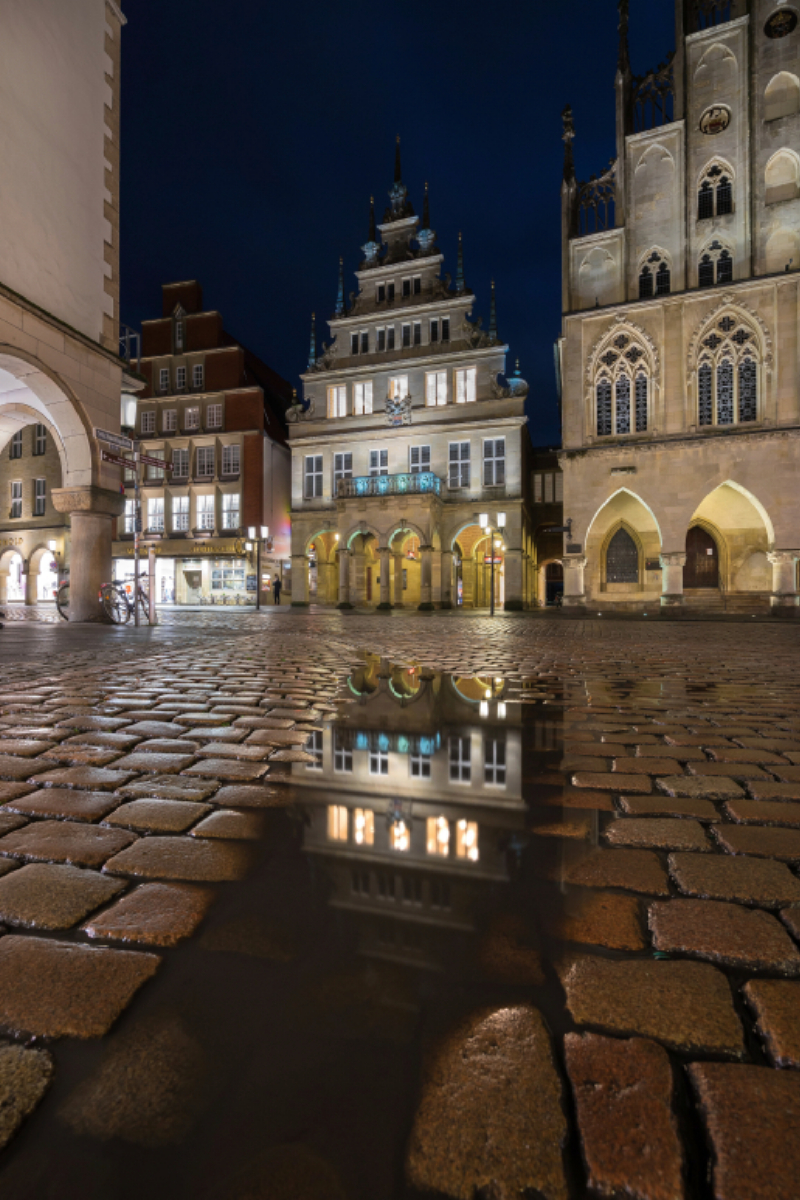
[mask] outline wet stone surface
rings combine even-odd
[[[757,1029],[764,1040],[769,1059],[777,1067],[800,1068],[800,983],[780,980],[764,979],[747,981],[743,989],[743,994],[757,1017]]]
[[[37,1106],[50,1086],[54,1071],[52,1057],[47,1051],[36,1049],[26,1049],[18,1045],[2,1043],[0,1047],[0,1150],[8,1143],[24,1120]]]
[[[193,933],[205,915],[214,898],[213,890],[188,884],[146,883],[136,888],[100,913],[82,927],[90,938],[139,943],[162,947],[173,946]]]
[[[800,882],[785,863],[743,856],[739,857],[703,856],[675,853],[669,857],[670,874],[683,894],[707,899],[735,901],[767,908],[775,908],[794,902],[800,903]]]
[[[29,861],[65,863],[83,867],[99,867],[112,856],[131,844],[135,839],[135,835],[76,823],[51,820],[33,822],[25,827],[0,838],[0,854]]]
[[[658,950],[701,958],[748,970],[767,970],[794,976],[800,972],[800,953],[778,920],[768,913],[718,901],[685,899],[651,904],[649,912],[649,925],[652,932],[654,945]]]
[[[250,856],[246,847],[238,843],[212,840],[154,836],[142,839],[109,860],[103,870],[112,874],[157,879],[208,882],[220,882],[241,879],[246,873],[250,863]],[[0,891],[0,911],[2,911],[2,895]]]
[[[95,872],[66,865],[31,863],[0,879],[0,922],[11,925],[47,930],[65,930],[70,928],[90,912],[123,890],[124,884]]]

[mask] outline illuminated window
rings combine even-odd
[[[358,383],[354,384],[354,415],[360,415],[371,414],[373,410],[373,385],[371,380],[366,382]]]
[[[427,854],[444,857],[449,856],[450,840],[450,827],[448,821],[444,816],[438,817],[428,817],[426,825],[426,836]]]
[[[153,498],[148,500],[148,530],[156,532],[163,532],[164,528],[164,500],[162,496],[161,498]]]
[[[346,416],[346,386],[328,387],[328,418],[336,418]]]
[[[401,852],[407,852],[410,848],[410,832],[404,820],[396,821],[391,827],[390,834],[390,845],[392,849]]]
[[[223,529],[228,530],[238,529],[240,522],[240,498],[237,492],[233,494],[224,494],[222,498]]]
[[[172,523],[174,531],[188,531],[189,527],[189,496],[176,497],[172,498]],[[126,532],[128,532],[127,525],[127,501],[126,504]]]
[[[474,862],[478,861],[479,856],[478,839],[478,823],[463,819],[458,822],[456,832],[456,854],[458,858],[467,859]]]
[[[474,402],[476,399],[476,368],[470,368],[458,369],[454,372],[455,378],[455,397],[457,403],[463,403]]]
[[[190,407],[185,410],[184,417],[184,428],[188,430],[200,429],[200,411],[199,407]]]
[[[388,382],[388,395],[390,399],[403,399],[409,394],[408,383],[408,375],[400,375],[402,376],[391,377]]]
[[[201,495],[197,497],[197,527],[202,530],[212,531],[215,527],[215,499],[213,495]]]
[[[354,812],[353,826],[354,832],[354,840],[357,845],[368,845],[370,846],[374,844],[374,812],[368,809],[356,808]]]
[[[124,522],[124,530],[126,534],[133,534],[135,531],[136,507],[136,501],[133,499],[126,499],[125,503]]]
[[[446,371],[436,371],[426,373],[426,406],[444,406],[447,402],[447,375]]]
[[[330,840],[346,842],[348,838],[348,809],[344,806],[336,805],[328,806],[328,836]]]

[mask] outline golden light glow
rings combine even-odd
[[[450,838],[451,838],[449,822],[444,816],[427,818],[426,828],[427,836],[427,854],[445,857],[449,855]]]
[[[410,850],[410,834],[405,822],[401,820],[392,825],[390,836],[391,847],[396,850],[402,852]]]
[[[330,840],[347,842],[348,838],[348,811],[347,807],[339,805],[330,805],[328,808],[328,836]]]
[[[354,839],[357,845],[374,845],[374,812],[366,809],[358,808],[354,810]]]
[[[473,862],[477,862],[479,858],[478,837],[478,827],[477,822],[473,822],[462,819],[457,823],[456,840],[456,854],[458,858],[467,859]]]

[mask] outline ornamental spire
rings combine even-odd
[[[394,181],[396,184],[402,182],[401,156],[400,147],[400,136],[397,134],[396,141],[395,166]]]
[[[462,235],[459,231],[456,285],[456,292],[460,294],[465,291],[464,269],[463,260],[463,250]]]
[[[430,229],[429,197],[428,184],[426,180],[425,185],[422,220],[422,228],[426,230]]]
[[[315,314],[316,313],[312,313],[311,322],[310,344],[308,365],[308,369],[311,370],[316,366],[316,361],[317,357],[316,350]]]
[[[402,172],[400,152],[400,138],[398,134],[396,142],[394,182],[389,192],[391,203],[384,216],[384,222],[388,223],[414,216],[414,210],[408,199],[408,190],[402,180]]]
[[[436,233],[431,229],[430,224],[429,199],[428,192],[428,184],[426,181],[423,205],[422,227],[417,234],[417,239],[423,256],[436,253]]]
[[[338,288],[335,312],[335,317],[342,317],[346,315],[347,311],[345,302],[343,258],[340,256],[339,263]]]
[[[564,169],[564,181],[569,183],[575,181],[575,171],[573,149],[572,144],[575,137],[575,132],[571,105],[567,105],[562,113],[563,131],[562,139],[565,144]]]
[[[629,20],[629,0],[618,0],[619,23],[618,27],[619,33],[618,65],[617,70],[622,74],[630,74],[630,63],[628,34]]]
[[[489,336],[493,341],[497,341],[496,299],[495,294],[495,283],[492,279],[491,286],[490,315],[489,326]]]
[[[376,241],[376,226],[375,211],[374,196],[370,196],[370,214],[369,225],[368,242],[373,243]]]

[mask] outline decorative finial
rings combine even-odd
[[[425,187],[423,207],[422,229],[430,229],[429,199],[428,184],[426,180]]]
[[[571,105],[567,105],[562,113],[563,131],[562,139],[565,144],[564,171],[564,181],[569,182],[575,181],[575,173],[573,149],[572,144],[575,137],[575,132]]]
[[[465,288],[463,258],[463,250],[462,235],[459,231],[456,283],[456,292],[460,294],[464,292]]]
[[[402,182],[401,158],[400,147],[400,136],[397,134],[396,143],[395,168],[394,182],[398,183]]]
[[[629,0],[618,0],[619,27],[618,71],[623,74],[630,73],[629,43],[628,38],[629,16]]]
[[[496,301],[495,292],[495,283],[492,279],[491,286],[490,315],[489,328],[488,332],[490,337],[493,341],[497,341]]]
[[[335,317],[341,317],[346,316],[347,310],[345,302],[344,281],[343,258],[340,256],[339,263],[338,288],[335,312]]]
[[[311,323],[310,344],[308,366],[309,370],[313,369],[316,365],[317,356],[316,351],[315,314],[315,313],[312,313]]]
[[[376,226],[374,200],[374,196],[370,196],[370,216],[368,241],[373,244],[376,240]]]

